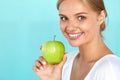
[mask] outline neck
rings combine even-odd
[[[90,62],[93,61],[91,62],[96,61],[102,57],[108,54],[111,54],[112,53],[107,47],[101,39],[100,40],[89,43],[83,45],[79,47],[80,51],[80,54],[79,59],[86,62]]]

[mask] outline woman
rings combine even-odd
[[[105,21],[104,23],[105,18],[107,15],[104,5],[103,0],[58,0],[57,9],[58,7],[60,18],[60,26],[61,30],[71,45],[75,47],[79,47],[79,51],[73,52],[69,54],[65,54],[65,55],[62,62],[59,64],[53,65],[47,64],[47,62],[41,57],[37,60],[35,64],[37,65],[33,67],[33,68],[36,73],[40,78],[42,80],[120,80],[119,76],[120,72],[120,59],[112,53],[112,52],[104,43],[102,39],[102,35],[101,33],[105,28]]]

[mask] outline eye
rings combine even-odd
[[[68,20],[68,18],[66,17],[60,17],[61,20],[64,21]]]
[[[84,16],[78,16],[78,20],[80,21],[86,19],[86,17]]]

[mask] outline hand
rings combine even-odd
[[[41,80],[62,80],[62,70],[63,66],[67,59],[67,54],[65,54],[62,61],[58,64],[53,64],[55,65],[49,64],[48,64],[42,56],[40,57],[39,58],[39,59],[35,61],[35,67],[34,65],[33,69]]]

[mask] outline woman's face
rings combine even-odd
[[[60,26],[61,30],[66,38],[68,39],[69,43],[73,46],[77,46],[77,47],[82,45],[85,44],[98,40],[101,36],[100,35],[100,25],[104,20],[104,15],[102,13],[98,15],[97,12],[94,11],[89,7],[85,4],[83,4],[83,2],[79,0],[66,0],[62,2],[59,7],[60,22]]]

